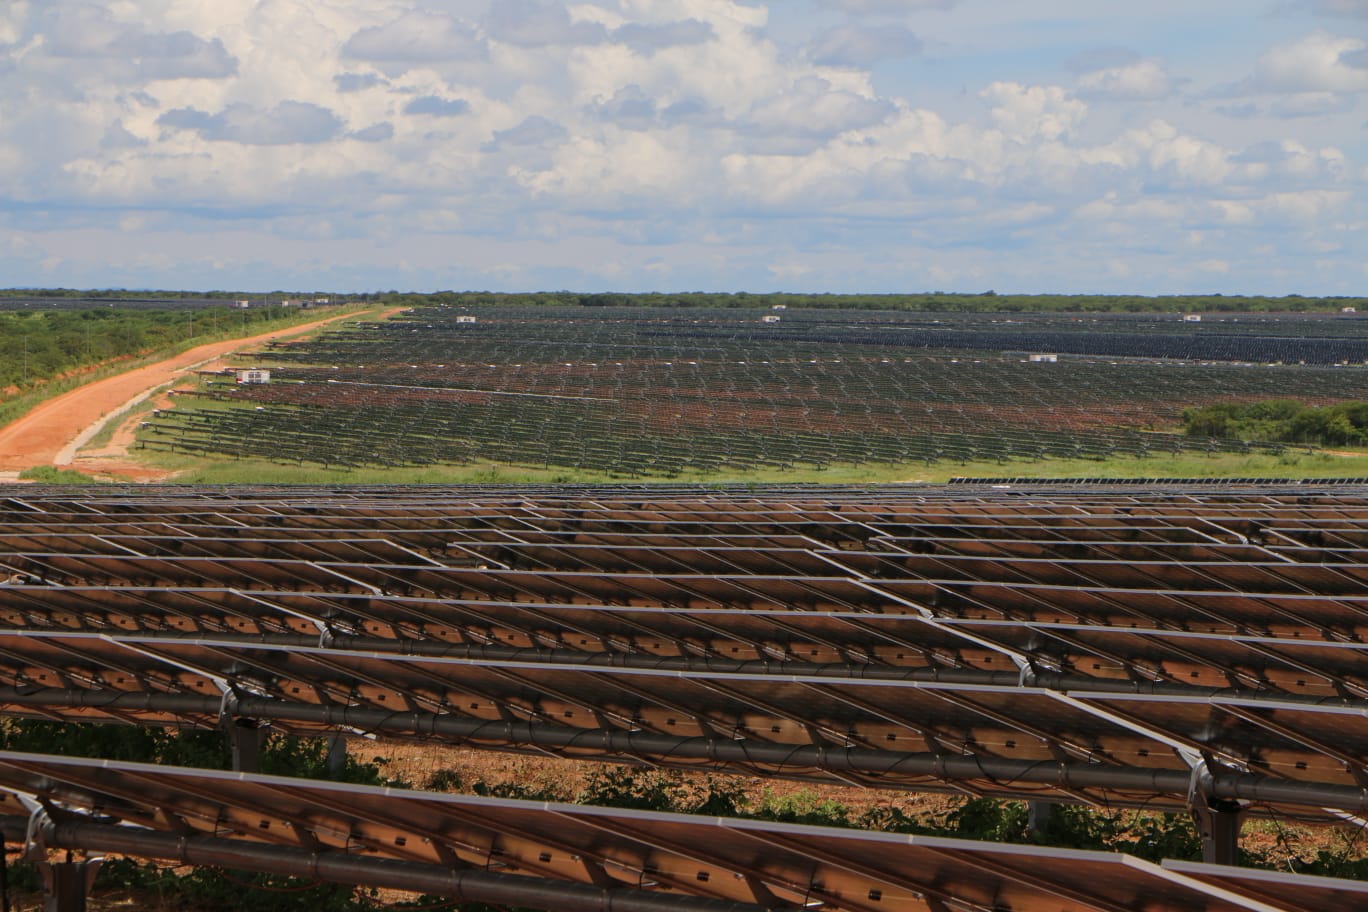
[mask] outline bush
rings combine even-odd
[[[1185,410],[1183,414],[1184,430],[1188,436],[1226,438],[1273,443],[1294,443],[1337,446],[1368,446],[1368,403],[1352,402],[1319,407],[1306,405],[1292,400],[1278,399],[1249,403],[1220,403]]]

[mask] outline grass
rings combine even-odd
[[[43,484],[66,485],[96,484],[101,483],[98,479],[75,470],[69,469],[60,469],[53,466],[37,466],[20,472],[19,479]]]
[[[1280,455],[1264,454],[1225,454],[1205,455],[1188,453],[1177,456],[1123,457],[1101,460],[1074,459],[1033,462],[980,462],[958,465],[938,464],[923,474],[923,479],[929,481],[945,481],[952,477],[989,477],[1074,478],[1085,477],[1130,478],[1162,477],[1171,478],[1307,478],[1368,477],[1368,450],[1349,455],[1316,450],[1289,450]]]
[[[942,483],[956,477],[1105,478],[1219,478],[1248,477],[1305,478],[1368,477],[1368,450],[1347,456],[1320,451],[1289,450],[1282,455],[1240,454],[1122,457],[1105,460],[1067,459],[1035,461],[1007,461],[834,465],[821,469],[804,467],[736,472],[685,474],[673,477],[628,476],[499,464],[351,469],[275,463],[259,459],[225,459],[135,450],[145,463],[176,472],[176,483],[216,485],[253,484],[343,485],[348,484],[582,484],[636,482],[715,484],[817,483],[821,484]]]
[[[142,451],[130,450],[130,455],[147,465],[175,472],[175,483],[210,485],[252,484],[259,485],[321,485],[492,484],[536,484],[608,483],[619,480],[606,475],[502,465],[434,466],[390,468],[327,468],[317,465],[292,465],[251,458],[241,460],[201,457],[174,453]]]

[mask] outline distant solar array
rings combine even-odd
[[[361,324],[306,342],[277,346],[253,357],[272,366],[272,383],[246,386],[217,382],[149,420],[140,440],[151,449],[335,466],[403,466],[492,462],[639,476],[847,464],[1103,457],[1251,449],[1243,441],[1189,437],[1173,432],[1187,406],[1285,396],[1316,402],[1368,399],[1368,322],[1294,316],[1183,323],[1177,316],[949,315],[798,310],[784,313],[778,324],[761,324],[759,311],[646,308],[487,308],[472,314],[430,306],[385,323]],[[1032,363],[1030,355],[1062,355],[1056,363]]]
[[[665,489],[122,489],[70,491],[8,488],[0,506],[0,710],[49,718],[214,727],[236,718],[269,722],[285,731],[373,733],[498,749],[813,780],[1175,810],[1202,803],[1323,818],[1368,813],[1368,677],[1363,652],[1368,620],[1368,486],[1258,487],[1217,485],[1145,490],[1116,486]]]

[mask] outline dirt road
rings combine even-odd
[[[92,437],[108,422],[132,408],[161,388],[178,380],[188,371],[211,363],[243,348],[254,347],[269,341],[299,336],[330,323],[357,317],[352,312],[301,325],[258,335],[199,346],[164,361],[86,384],[40,404],[21,418],[0,429],[0,480],[32,467],[46,465],[71,465],[78,448]],[[150,480],[157,476],[132,464],[122,465],[114,459],[101,467],[104,472],[134,480]]]

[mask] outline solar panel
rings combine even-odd
[[[936,786],[985,794],[1186,807],[1194,767],[1215,771],[1216,787],[1248,801],[1356,810],[1366,803],[1368,744],[1362,652],[1368,620],[1368,488],[1351,485],[1245,487],[1212,483],[1150,490],[1126,486],[804,488],[354,489],[9,489],[0,506],[0,685],[8,712],[196,726],[217,724],[213,702],[254,709],[287,731],[356,730],[600,758],[653,756],[659,762],[906,787]]]
[[[1201,869],[1194,875],[1115,854],[1042,848],[773,823],[417,792],[135,764],[0,753],[0,831],[15,842],[36,834],[45,848],[122,851],[145,857],[225,864],[248,870],[290,871],[349,882],[395,886],[476,900],[496,894],[505,902],[555,909],[728,909],[732,912],[817,909],[875,912],[886,910],[1010,909],[1016,912],[1118,912],[1142,909],[1271,912],[1296,908],[1368,909],[1362,894],[1349,895],[1337,881],[1282,876],[1297,892],[1287,904],[1251,897],[1238,886],[1219,885]]]
[[[1304,877],[1288,873],[1166,860],[1162,863],[1165,869],[1217,886],[1244,897],[1289,908],[1344,909],[1368,909],[1368,883],[1338,878],[1317,878],[1313,892],[1306,892]]]

